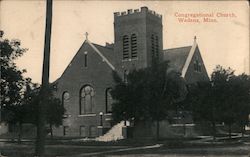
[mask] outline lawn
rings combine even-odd
[[[157,141],[155,140],[141,140],[130,139],[113,142],[102,142],[90,141],[86,142],[73,140],[69,139],[65,139],[47,140],[46,151],[46,157],[67,156],[78,156],[79,154],[86,155],[89,153],[103,152],[93,156],[118,156],[122,155],[141,156],[150,155],[154,156],[161,155],[195,155],[193,156],[202,155],[206,155],[239,156],[248,156],[250,148],[250,144],[244,143],[250,141],[249,137],[245,137],[223,142],[199,143],[195,143],[200,139],[192,139],[188,138],[184,139],[177,138],[173,139],[165,139]],[[4,155],[10,157],[34,157],[34,141],[24,142],[22,144],[18,144],[14,142],[0,143],[0,152]],[[128,150],[132,148],[148,146],[156,145],[157,144],[163,144],[160,148],[143,149],[135,150]]]

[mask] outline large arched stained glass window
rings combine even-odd
[[[91,86],[87,85],[88,86],[85,86],[81,89],[80,94],[80,114],[85,114],[92,113],[93,111],[93,104],[94,90]]]

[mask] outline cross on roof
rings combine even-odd
[[[85,33],[86,39],[87,41],[88,39],[88,32]]]

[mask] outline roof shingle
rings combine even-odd
[[[169,61],[170,61],[170,67],[179,72],[181,72],[188,56],[190,51],[192,47],[193,46],[186,46],[184,47],[173,48],[169,49],[163,50],[164,56],[164,60]]]

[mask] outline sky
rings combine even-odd
[[[82,44],[85,39],[85,32],[88,32],[88,39],[93,43],[104,45],[106,42],[113,43],[114,39],[113,24],[114,12],[126,11],[128,9],[137,9],[143,6],[146,6],[157,13],[162,15],[163,25],[163,49],[193,45],[193,37],[196,36],[199,48],[209,75],[210,75],[217,64],[221,65],[226,68],[230,67],[235,70],[237,75],[243,72],[249,72],[249,4],[245,1],[108,1],[54,0],[53,5],[51,52],[50,82],[59,78]],[[45,25],[45,13],[46,9],[45,0],[0,0],[0,29],[5,32],[4,38],[13,39],[20,39],[23,48],[29,49],[25,54],[16,61],[19,68],[27,70],[26,77],[31,77],[33,82],[40,83],[41,81],[43,54]],[[201,21],[199,22],[179,22],[181,16],[188,14],[212,14],[211,22],[204,22],[202,17],[193,18],[187,16],[186,20]]]

